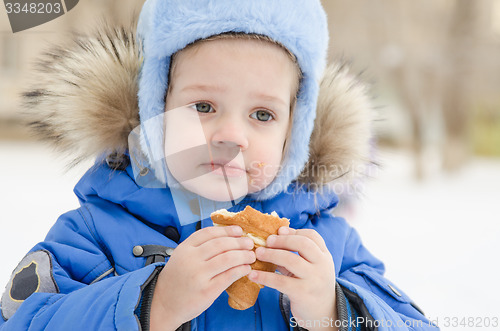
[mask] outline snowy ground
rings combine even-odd
[[[488,319],[497,318],[500,324],[500,284],[498,280],[500,243],[500,219],[498,211],[500,196],[500,160],[488,160],[476,159],[456,175],[443,175],[433,174],[425,182],[417,183],[412,179],[410,157],[398,151],[386,151],[380,154],[385,167],[377,172],[377,177],[362,186],[364,196],[349,209],[342,212],[358,230],[366,246],[386,264],[388,277],[411,297],[444,330],[491,330],[500,328],[484,327]],[[0,260],[0,287],[5,285],[17,263],[34,244],[43,239],[48,230],[59,215],[79,205],[71,191],[88,164],[64,174],[64,162],[46,147],[19,142],[0,142]],[[470,326],[460,326],[460,322],[471,323]]]
[[[498,209],[500,198],[500,160],[475,160],[458,173],[452,175],[432,174],[423,182],[416,182],[412,177],[412,168],[409,156],[396,151],[384,151],[381,156],[384,168],[378,171],[379,176],[366,185],[363,198],[355,205],[351,223],[358,229],[366,246],[386,264],[387,276],[410,296],[424,311],[428,317],[437,322],[445,330],[500,330],[500,325],[496,328],[486,328],[487,318],[498,318],[500,324],[500,284],[499,280],[500,220]]]

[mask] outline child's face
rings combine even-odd
[[[170,86],[166,97],[165,130],[165,153],[170,172],[185,188],[209,199],[219,201],[229,201],[261,190],[271,183],[279,170],[290,120],[291,102],[297,90],[298,83],[296,66],[282,48],[271,43],[251,40],[221,39],[201,43],[178,53],[172,66]]]

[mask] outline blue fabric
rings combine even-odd
[[[183,241],[195,231],[195,224],[184,226],[178,224],[175,210],[168,189],[150,189],[136,186],[130,166],[126,171],[113,171],[105,165],[97,165],[88,171],[74,189],[81,203],[81,207],[60,217],[48,234],[44,242],[37,244],[31,251],[43,249],[50,252],[53,265],[53,275],[61,293],[55,294],[35,293],[28,298],[8,321],[0,318],[0,330],[139,330],[138,322],[134,312],[141,296],[141,287],[152,273],[155,265],[145,267],[145,258],[133,256],[133,246],[154,244],[173,247],[177,245],[161,234],[167,225],[177,227]],[[394,326],[399,322],[420,320],[424,325],[413,330],[431,329],[425,317],[412,307],[409,299],[403,292],[400,298],[387,287],[390,282],[383,277],[384,265],[370,254],[362,244],[358,235],[343,219],[332,216],[331,210],[337,203],[337,197],[332,193],[317,198],[296,186],[293,194],[283,193],[269,200],[259,201],[246,198],[231,211],[242,210],[247,204],[266,213],[275,212],[290,219],[292,228],[313,228],[322,235],[334,259],[336,276],[340,285],[359,295],[373,317],[379,320],[390,320]],[[224,291],[210,308],[193,321],[193,330],[285,330],[289,329],[282,317],[279,306],[279,292],[265,287],[261,292],[255,306],[244,311],[235,311],[227,305],[227,295]],[[117,270],[96,283],[90,284],[112,268]],[[201,227],[212,226],[211,219],[204,219]]]
[[[147,0],[142,9],[138,25],[138,38],[143,41],[143,55],[144,59],[139,80],[139,105],[142,128],[142,143],[151,164],[155,164],[164,157],[162,140],[163,134],[162,121],[147,121],[164,112],[170,62],[172,55],[194,41],[227,32],[238,32],[265,35],[280,43],[296,56],[299,65],[303,73],[293,120],[289,151],[284,160],[279,174],[267,188],[253,195],[254,199],[262,200],[270,198],[284,191],[293,180],[298,177],[309,158],[309,140],[313,130],[320,79],[326,65],[328,41],[328,30],[326,16],[319,0],[181,0]]]

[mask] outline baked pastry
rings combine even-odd
[[[247,205],[244,210],[238,213],[229,212],[224,209],[216,211],[211,214],[211,218],[215,226],[220,226],[239,225],[243,230],[243,236],[247,236],[253,240],[255,244],[253,250],[260,246],[265,246],[268,235],[277,234],[279,228],[283,226],[289,226],[289,220],[285,218],[281,218],[274,212],[270,214],[264,214]],[[229,296],[228,303],[232,308],[239,310],[244,310],[254,305],[257,299],[260,290],[263,286],[249,280],[246,275],[229,286],[226,290]],[[276,268],[274,264],[257,260],[251,265],[252,269],[270,272],[274,272]]]

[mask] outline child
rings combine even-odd
[[[42,64],[44,78],[42,86],[26,94],[33,127],[64,149],[79,151],[79,159],[98,154],[97,162],[74,188],[82,206],[61,216],[42,243],[35,246],[14,271],[1,300],[0,330],[34,329],[85,330],[109,329],[130,330],[274,330],[427,329],[434,328],[410,299],[382,276],[385,267],[364,248],[356,232],[343,220],[330,214],[339,200],[326,184],[365,160],[369,137],[369,104],[363,87],[352,79],[343,67],[324,68],[328,40],[326,18],[319,0],[205,0],[147,0],[138,23],[140,51],[131,31],[112,29],[88,39],[78,39],[71,50],[58,48]],[[251,239],[243,237],[240,227],[213,227],[208,214],[223,205],[240,212],[248,205],[268,214],[274,211],[290,220],[290,229],[283,228],[254,253]],[[243,275],[264,286],[254,307],[240,311],[228,307],[225,289]],[[255,272],[248,266],[257,259],[277,264],[279,273]]]

